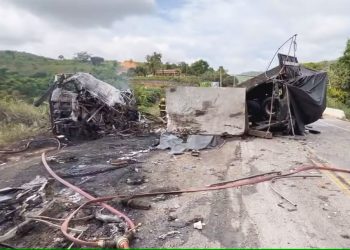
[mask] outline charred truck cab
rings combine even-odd
[[[49,96],[50,117],[52,126],[52,130],[55,135],[64,135],[70,138],[82,138],[84,137],[95,138],[111,130],[124,130],[130,128],[139,118],[139,114],[136,107],[136,103],[133,94],[130,90],[120,90],[109,84],[99,80],[87,73],[78,73],[74,74],[61,74],[55,76],[54,82],[48,90],[34,105],[38,106]]]

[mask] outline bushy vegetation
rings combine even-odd
[[[350,57],[350,40],[348,40],[343,54],[337,61],[325,61],[317,63],[305,63],[304,65],[312,69],[319,70],[323,70],[328,72],[329,79],[328,94],[327,104],[329,107],[343,109],[348,119],[350,119]]]
[[[216,70],[210,67],[209,63],[202,59],[196,61],[189,65],[185,62],[181,62],[177,64],[168,62],[164,63],[162,61],[162,54],[155,52],[151,55],[146,55],[146,63],[141,63],[134,69],[129,69],[127,75],[135,79],[144,80],[163,80],[172,81],[194,85],[198,86],[203,82],[220,82],[220,73],[222,78],[223,86],[233,86],[234,84],[238,84],[239,80],[235,76],[229,75],[227,71],[221,66]],[[167,70],[169,69],[174,69],[178,71],[182,76],[157,76],[157,70]]]
[[[158,105],[161,98],[165,96],[165,92],[164,88],[158,87],[150,87],[142,85],[136,84],[133,87],[134,92],[139,110],[142,112],[145,112],[150,113],[157,116],[159,115],[159,110]]]
[[[20,100],[16,100],[8,98],[0,100],[0,147],[15,140],[23,139],[29,137],[34,136],[41,133],[49,128],[49,123],[48,108],[44,105],[38,108],[35,108],[31,105],[25,102]]]
[[[164,96],[164,91],[161,91],[163,90],[159,88],[155,88],[139,85],[135,85],[134,88],[134,92],[136,99],[137,103],[139,106],[150,107],[159,102],[161,96]]]
[[[188,85],[193,86],[199,86],[202,80],[200,77],[194,76],[146,76],[148,77],[140,76],[136,76],[131,79],[131,82],[135,82],[137,85],[137,82],[150,81],[155,81],[171,83]]]

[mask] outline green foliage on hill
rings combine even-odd
[[[57,60],[35,55],[29,53],[12,51],[0,51],[0,98],[4,98],[7,96],[23,99],[31,103],[35,97],[37,97],[47,89],[54,75],[60,73],[88,72],[100,79],[118,86],[123,83],[124,79],[116,75],[117,61],[104,61],[97,65],[94,65],[90,62],[84,62],[77,60]]]
[[[324,61],[316,63],[305,63],[304,65],[309,68],[317,70],[322,70],[327,71],[329,77],[329,81],[327,101],[327,105],[330,107],[342,109],[346,114],[347,118],[350,118],[350,40],[348,40],[346,44],[344,52],[342,56],[338,60],[334,61]]]

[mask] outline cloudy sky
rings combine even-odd
[[[350,38],[350,1],[342,0],[195,0],[0,0],[0,49],[24,51],[55,58],[61,54],[70,59],[77,51],[87,51],[91,54],[117,60],[133,59],[143,61],[146,55],[155,51],[163,53],[163,61],[176,62],[185,61],[189,63],[201,58],[208,61],[214,68],[222,65],[232,73],[254,70],[264,70],[276,49],[293,34],[298,33],[297,55],[300,61],[315,61],[339,58],[344,49],[346,40]]]

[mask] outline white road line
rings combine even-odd
[[[350,130],[348,129],[343,128],[339,126],[326,122],[322,120],[320,120],[318,121],[326,125],[338,128],[339,129],[349,132],[350,132]]]

